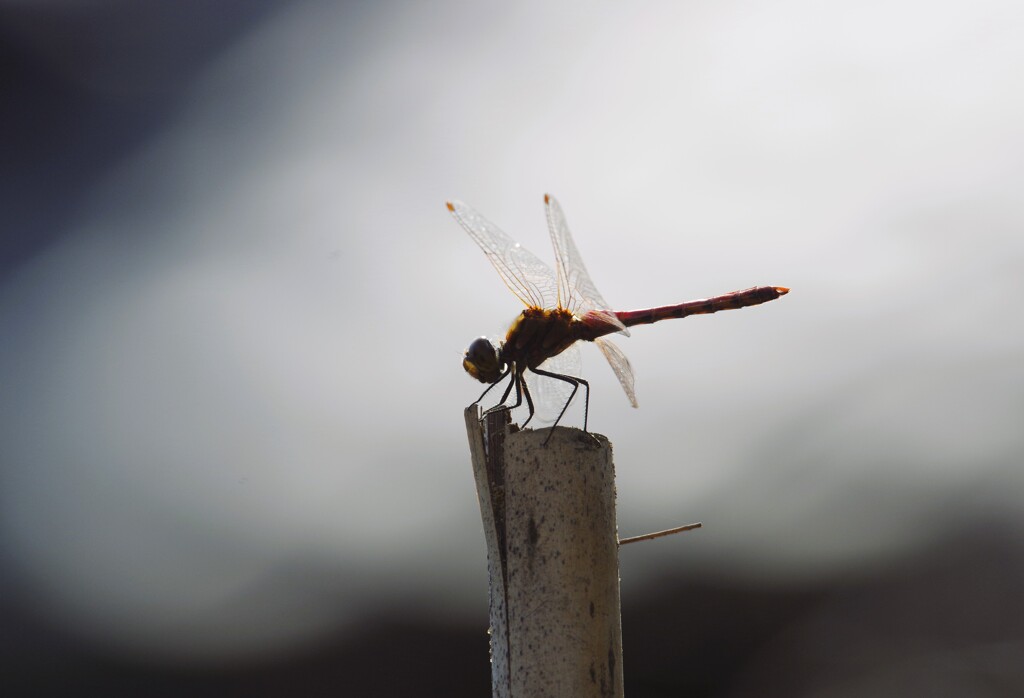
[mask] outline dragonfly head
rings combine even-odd
[[[464,354],[463,368],[475,379],[483,383],[495,383],[500,379],[505,365],[500,358],[499,351],[486,337],[479,337],[472,342]]]

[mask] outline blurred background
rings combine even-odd
[[[788,297],[756,308],[640,327],[619,343],[634,363],[640,409],[633,411],[597,350],[584,347],[584,375],[592,381],[590,427],[615,443],[622,537],[700,520],[703,530],[621,550],[625,688],[629,696],[1024,695],[1024,467],[1024,130],[1024,11],[1017,2],[577,2],[78,1],[0,1],[0,673],[6,695],[182,695],[488,695],[486,556],[461,412],[481,389],[461,371],[461,353],[473,336],[502,333],[521,307],[443,205],[461,198],[550,261],[542,194],[558,196],[596,285],[617,310],[672,303],[764,284],[791,286]]]

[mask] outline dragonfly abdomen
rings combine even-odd
[[[638,310],[616,312],[616,316],[626,327],[642,324],[648,324],[668,319],[676,319],[697,314],[709,314],[724,310],[735,309],[761,304],[778,298],[788,293],[789,288],[765,286],[747,289],[709,298],[672,305]]]

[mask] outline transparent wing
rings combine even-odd
[[[567,403],[573,387],[567,382],[542,376],[527,370],[525,376],[535,402],[536,410],[535,420],[542,424],[552,424]],[[573,377],[580,377],[582,368],[582,357],[578,342],[561,353],[543,362],[540,366],[543,370]],[[573,404],[581,396],[582,386],[573,399]]]
[[[550,267],[469,206],[459,201],[447,202],[448,208],[458,222],[482,249],[508,287],[525,305],[543,308],[556,308],[558,300],[558,282],[555,274]]]
[[[556,256],[558,305],[569,310],[575,315],[580,316],[590,313],[600,317],[605,323],[618,328],[619,332],[628,336],[629,332],[625,325],[619,320],[595,287],[573,240],[563,213],[557,201],[551,195],[545,195],[546,214],[551,237]]]
[[[596,338],[595,342],[604,355],[624,390],[631,404],[634,408],[638,407],[634,387],[635,378],[632,367],[627,357],[616,345],[606,338]]]

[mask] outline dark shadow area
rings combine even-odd
[[[281,4],[278,0],[259,0],[243,3],[222,3],[211,0],[158,0],[142,3],[124,0],[83,3],[0,3],[0,169],[0,207],[4,217],[0,248],[0,276],[35,255],[63,233],[68,220],[92,185],[108,170],[176,117],[188,87],[212,59]]]
[[[935,695],[944,686],[946,695],[1007,696],[1024,694],[1024,542],[1007,528],[995,525],[966,532],[876,574],[806,586],[762,585],[703,574],[669,576],[623,600],[626,695],[653,698],[663,696]],[[4,647],[3,676],[7,695],[103,695],[410,696],[480,696],[489,694],[486,618],[472,624],[447,623],[405,607],[369,616],[343,634],[291,652],[229,665],[197,667],[138,663],[65,638],[9,606],[3,609]]]

